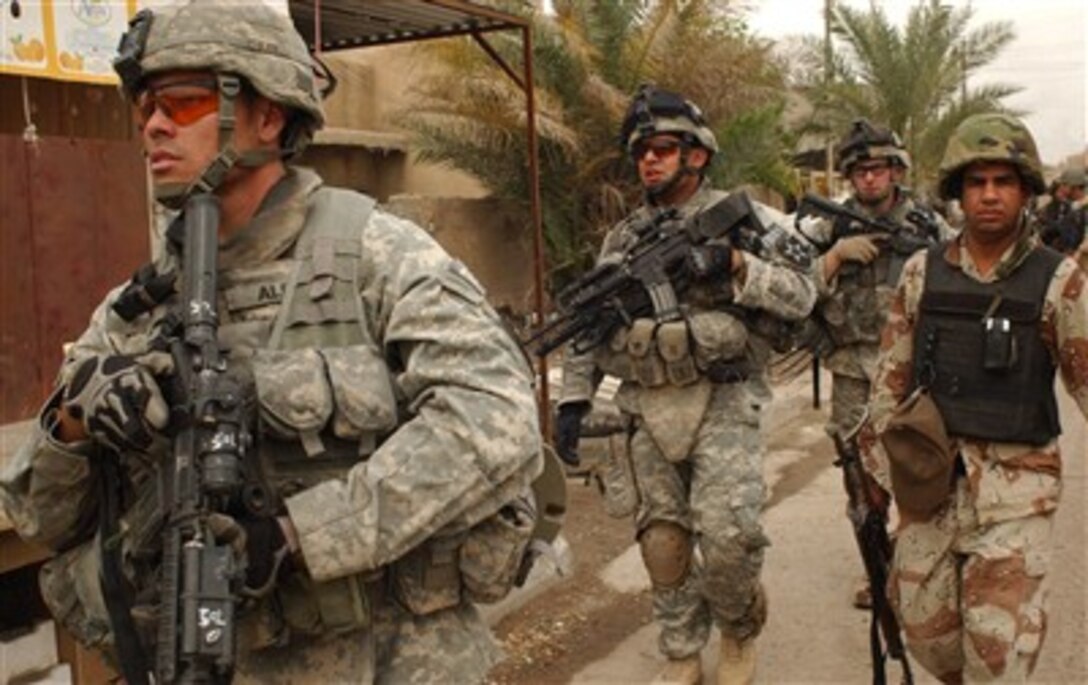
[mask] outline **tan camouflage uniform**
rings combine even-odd
[[[863,417],[870,393],[879,350],[880,333],[894,292],[894,285],[880,282],[860,287],[840,288],[842,270],[828,282],[825,269],[826,257],[822,256],[812,263],[819,296],[817,308],[837,340],[843,340],[821,361],[832,374],[831,409],[827,430],[847,434],[858,426]],[[897,224],[905,223],[908,213],[917,207],[917,202],[900,188],[896,188],[897,201],[885,218]],[[805,227],[805,232],[818,243],[830,243],[832,223],[824,219]],[[852,197],[843,206],[872,218],[880,218]],[[952,237],[952,228],[935,212],[933,216],[941,231],[941,240]],[[847,262],[842,268],[851,270],[858,269],[859,265]],[[859,267],[870,275],[874,272],[872,264]]]
[[[428,575],[442,554],[455,565],[467,531],[524,490],[541,468],[537,415],[528,366],[471,275],[416,226],[376,208],[342,252],[358,255],[358,297],[343,297],[340,322],[357,331],[359,322],[370,341],[350,347],[326,344],[265,351],[293,267],[292,250],[319,193],[327,192],[314,172],[293,168],[268,195],[254,219],[222,244],[220,256],[221,343],[233,361],[251,359],[264,419],[272,406],[297,429],[351,445],[346,463],[298,453],[289,480],[277,475],[277,487],[299,536],[304,566],[280,581],[274,594],[242,619],[238,672],[240,682],[481,682],[499,653],[457,575],[437,579]],[[61,445],[42,424],[0,479],[0,498],[22,537],[55,549],[71,544],[71,529],[97,504],[91,487],[88,444]],[[120,289],[109,294],[69,353],[60,373],[61,383],[86,354],[143,352],[154,324],[173,300],[126,324],[110,308]],[[70,587],[87,557],[79,547],[43,578],[43,588],[71,595]],[[86,601],[58,619],[103,642],[109,624]],[[124,457],[133,484],[144,483],[154,462]],[[256,453],[267,463],[267,433],[260,433]],[[157,260],[162,268],[174,267],[174,257],[165,254]]]
[[[958,478],[950,504],[929,521],[902,520],[888,589],[914,657],[929,671],[948,683],[969,680],[1022,680],[1032,673],[1048,626],[1041,585],[1049,568],[1052,520],[1061,492],[1061,457],[1056,439],[1040,447],[958,438],[953,441],[964,463],[966,476]],[[1039,333],[1056,361],[1065,388],[1088,417],[1088,279],[1068,257],[1056,269],[1047,291]],[[925,253],[910,258],[895,295],[881,345],[881,355],[872,398],[872,427],[879,434],[896,404],[904,398],[913,377],[913,336],[925,279]],[[892,489],[886,456],[868,429],[861,435],[868,469],[887,490]],[[973,280],[994,283],[994,276],[982,276],[959,240],[949,243],[943,257]],[[1004,272],[1004,264],[1024,255],[1022,243],[1011,246],[990,274]],[[1021,238],[1035,245],[1037,238]]]
[[[714,306],[714,289],[732,288],[733,303],[747,309],[763,309],[792,321],[806,317],[815,299],[815,287],[804,273],[743,253],[746,266],[744,277],[728,285],[696,285],[688,295],[688,319],[696,345],[696,361],[700,366],[708,359],[746,359],[751,369],[747,381],[712,383],[704,377],[692,385],[644,387],[629,373],[630,358],[615,347],[632,330],[622,331],[594,352],[567,358],[561,403],[590,401],[595,391],[594,372],[598,368],[623,380],[614,400],[629,421],[629,446],[637,506],[635,521],[640,538],[651,524],[672,523],[692,535],[700,553],[671,588],[656,583],[653,591],[654,617],[661,627],[659,649],[674,661],[697,654],[707,642],[712,622],[727,636],[739,641],[757,636],[766,618],[766,602],[759,580],[764,548],[769,544],[759,521],[765,495],[759,415],[770,395],[763,374],[769,349],[763,340],[748,335],[739,319]],[[631,238],[630,227],[649,214],[645,207],[609,231],[602,246],[601,260],[622,252]],[[688,217],[726,195],[704,184],[679,210]]]
[[[1085,236],[1079,247],[1075,252],[1073,256],[1080,266],[1081,269],[1088,273],[1088,231],[1086,231]],[[1088,198],[1083,198],[1077,204],[1077,209],[1088,216]]]

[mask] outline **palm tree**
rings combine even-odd
[[[955,9],[936,0],[925,0],[910,9],[904,29],[891,24],[880,5],[873,2],[866,11],[838,5],[832,15],[831,30],[840,47],[833,52],[830,81],[825,80],[823,44],[813,38],[808,41],[808,71],[800,73],[801,90],[814,106],[813,115],[804,132],[821,134],[833,140],[843,133],[853,118],[865,117],[896,130],[902,137],[914,163],[912,179],[916,185],[931,184],[949,135],[964,118],[976,113],[1005,109],[1001,100],[1019,91],[1019,87],[1001,84],[967,87],[969,77],[994,59],[1015,37],[1011,24],[999,21],[968,29],[974,11],[968,6]]]
[[[744,182],[761,183],[781,191],[791,191],[792,177],[783,157],[790,144],[779,124],[784,74],[771,57],[769,44],[753,39],[722,0],[555,0],[555,15],[532,15],[543,218],[553,280],[560,283],[590,264],[603,231],[628,212],[639,196],[633,172],[616,138],[630,96],[643,81],[681,92],[700,104],[720,139],[725,162],[712,169],[713,180],[728,187]],[[528,197],[522,94],[510,80],[503,78],[478,47],[468,41],[442,41],[422,47],[428,58],[443,68],[414,87],[414,101],[402,120],[416,135],[418,154],[423,160],[448,164],[475,175],[495,196],[519,199]],[[490,36],[494,48],[512,63],[520,61],[520,46],[514,36]]]

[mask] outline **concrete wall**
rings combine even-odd
[[[410,89],[421,79],[434,71],[420,55],[416,45],[406,44],[348,50],[325,54],[323,58],[339,81],[337,89],[325,102],[329,127],[407,134],[405,130],[397,126],[396,119],[410,102]],[[446,166],[420,163],[412,159],[410,137],[406,137],[405,159],[396,163],[395,168],[387,169],[384,161],[377,162],[382,174],[390,173],[395,178],[385,183],[388,194],[401,193],[432,196],[482,198],[489,193],[474,177]],[[497,77],[506,77],[496,68]]]
[[[489,300],[497,307],[508,308],[519,315],[532,311],[533,299],[533,249],[532,230],[527,208],[518,203],[490,198],[441,198],[400,195],[390,199],[386,206],[390,211],[416,222],[433,235],[448,251],[467,265],[488,291]]]

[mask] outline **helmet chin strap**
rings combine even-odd
[[[686,144],[681,151],[681,167],[667,179],[645,188],[645,195],[648,203],[656,206],[666,197],[670,194],[685,176],[692,175],[702,176],[702,170],[688,164],[688,154],[690,149]]]
[[[191,196],[202,193],[214,193],[225,181],[229,172],[234,166],[249,167],[258,167],[272,160],[282,158],[283,150],[255,150],[239,153],[233,143],[236,120],[235,115],[235,102],[241,91],[241,82],[238,77],[228,74],[216,73],[219,95],[218,117],[219,121],[219,153],[204,169],[198,178],[191,184],[177,183],[163,184],[155,188],[155,199],[170,209],[180,210]]]

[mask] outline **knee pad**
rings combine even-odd
[[[692,554],[692,544],[691,535],[687,530],[675,523],[658,521],[650,524],[639,537],[639,542],[643,560],[654,587],[666,589],[678,587],[686,578],[690,569]]]

